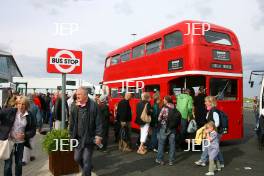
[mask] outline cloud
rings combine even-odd
[[[264,70],[263,62],[264,54],[247,54],[243,56],[243,64],[244,70],[243,74],[244,80],[244,86],[243,84],[244,90],[244,97],[249,97],[258,96],[260,90],[260,86],[261,85],[257,84],[261,82],[261,78],[260,76],[252,78],[255,83],[254,87],[252,88],[250,87],[248,83],[251,71],[256,70]]]
[[[260,70],[264,70],[263,62],[264,54],[247,54],[243,56],[243,63],[244,69],[245,71]]]
[[[256,27],[254,28],[258,30],[264,26],[264,1],[262,0],[257,0],[257,3],[260,11],[260,15],[256,18],[253,19],[253,26]]]
[[[10,46],[10,43],[9,45],[5,43],[0,43],[0,51],[9,52],[13,51],[12,50]]]
[[[176,8],[172,11],[174,12],[169,13],[166,15],[165,16],[167,19],[172,20],[170,19],[174,20],[180,16],[186,16],[186,9],[188,12],[188,14],[192,14],[190,13],[193,12],[198,15],[202,18],[210,17],[213,13],[212,4],[211,6],[210,1],[206,0],[199,0],[195,1],[185,1],[181,3],[184,3],[177,6],[174,7]]]
[[[212,7],[211,9],[210,7],[205,5],[206,4],[201,4],[196,6],[196,10],[200,15],[202,17],[208,17],[212,15],[213,13]]]
[[[46,71],[46,58],[42,57],[37,57],[26,55],[16,55],[18,56],[14,56],[15,60],[23,75],[23,76],[28,77],[26,76],[33,77],[50,77],[50,76]]]
[[[83,73],[80,75],[69,75],[66,77],[76,78],[80,78],[86,80],[95,84],[98,84],[103,78],[103,74],[104,68],[105,58],[108,52],[113,49],[113,46],[103,42],[99,42],[95,43],[88,43],[81,45],[81,49],[83,52]],[[35,57],[27,55],[16,55],[15,59],[21,71],[25,77],[58,77],[61,75],[47,73],[46,68],[46,56],[44,57]]]
[[[132,14],[133,12],[133,11],[130,5],[127,1],[123,0],[119,2],[114,5],[114,9],[118,14],[122,14],[127,15],[127,16]]]
[[[82,2],[90,2],[95,0],[28,0],[31,5],[37,9],[42,9],[48,11],[48,13],[52,15],[56,15],[59,14],[62,9],[66,7],[71,3],[77,2],[75,3]]]
[[[103,75],[105,60],[107,53],[114,49],[114,47],[104,42],[99,42],[95,43],[88,43],[81,45],[81,47],[83,51],[83,75],[82,77],[91,82],[98,84],[103,79]]]

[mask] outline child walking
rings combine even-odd
[[[204,175],[210,175],[208,176],[214,175],[214,171],[216,170],[220,171],[221,169],[220,163],[218,159],[217,160],[217,156],[219,152],[219,145],[220,139],[218,134],[216,130],[216,126],[215,126],[214,122],[210,121],[205,125],[206,137],[209,142],[210,140],[210,144],[208,148],[209,162],[209,172]],[[216,165],[215,163],[216,161]]]

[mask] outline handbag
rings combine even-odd
[[[6,140],[0,140],[0,159],[2,160],[6,160],[10,158],[11,153],[13,149],[14,143],[12,140],[8,139]]]
[[[151,116],[147,114],[147,103],[146,103],[141,115],[141,117],[140,117],[142,121],[146,123],[150,123],[151,121]]]
[[[195,120],[193,118],[189,123],[187,130],[188,133],[194,133],[197,129],[197,124]]]

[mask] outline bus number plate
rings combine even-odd
[[[233,66],[229,64],[220,64],[214,63],[210,66],[213,68],[217,69],[221,69],[232,70],[233,68]]]
[[[183,60],[181,59],[176,59],[178,60],[173,60],[168,62],[168,69],[169,71],[181,69],[183,68]]]

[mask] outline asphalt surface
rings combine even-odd
[[[188,176],[202,176],[208,171],[208,167],[200,167],[195,165],[194,162],[200,158],[201,152],[177,152],[175,164],[172,166],[167,165],[161,166],[155,163],[156,153],[150,152],[143,156],[136,154],[136,151],[129,153],[122,153],[117,150],[117,145],[113,141],[113,137],[110,137],[110,144],[108,153],[103,153],[95,150],[93,161],[94,167],[94,172],[99,176]],[[223,152],[225,160],[225,168],[220,172],[215,173],[218,176],[264,176],[264,150],[259,152],[254,128],[255,119],[252,112],[248,110],[244,110],[244,137],[242,140],[222,142],[221,149]],[[49,176],[51,175],[48,169],[48,155],[41,150],[41,143],[43,136],[41,135],[36,135],[36,147],[35,152],[36,160],[23,167],[23,175],[28,176]],[[3,175],[3,161],[0,161],[0,176]],[[134,136],[133,140],[135,141],[137,137],[136,132],[132,135]],[[168,157],[166,153],[165,161],[167,161]],[[111,131],[110,136],[113,136],[113,131]]]
[[[200,158],[201,152],[176,152],[176,161],[173,166],[169,166],[168,162],[163,167],[154,162],[156,155],[153,151],[144,156],[138,155],[134,152],[125,154],[117,151],[117,145],[110,146],[110,150],[107,154],[96,152],[94,160],[95,171],[97,175],[104,176],[188,176],[197,176],[204,175],[208,171],[208,167],[200,167],[195,165],[194,162]],[[223,176],[264,176],[264,150],[259,152],[254,127],[255,120],[252,112],[246,109],[244,112],[244,139],[235,141],[229,141],[221,143],[221,149],[223,153],[225,161],[225,168],[221,171],[216,173],[216,175]],[[165,161],[168,161],[168,157],[166,154]]]

